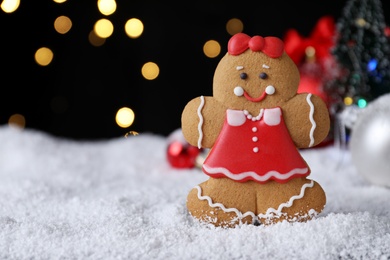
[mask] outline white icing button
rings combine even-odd
[[[253,152],[257,153],[259,149],[258,147],[254,147],[253,150]]]
[[[234,94],[237,96],[242,96],[244,93],[244,91],[242,87],[238,86],[234,88]]]
[[[256,137],[252,137],[252,141],[255,142],[259,141],[258,140],[258,137],[254,136]]]
[[[252,132],[256,132],[257,131],[257,127],[253,127],[252,130]]]
[[[265,92],[269,95],[271,95],[275,93],[275,87],[274,87],[271,85],[270,85],[266,87]]]

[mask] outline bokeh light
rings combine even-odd
[[[94,30],[97,36],[101,37],[102,38],[107,38],[111,36],[114,30],[114,27],[111,21],[107,19],[104,18],[97,21],[94,26]]]
[[[15,114],[11,115],[8,121],[8,125],[12,127],[23,128],[21,129],[25,128],[26,123],[25,118],[23,115],[19,114]]]
[[[122,107],[117,111],[115,119],[117,124],[122,128],[126,128],[132,125],[134,121],[135,117],[133,110],[127,107]]]
[[[377,67],[378,63],[379,62],[375,59],[371,59],[368,63],[367,66],[367,70],[370,72],[375,71]]]
[[[144,78],[149,80],[153,80],[158,77],[159,73],[159,68],[157,64],[153,62],[146,62],[142,67],[141,72]]]
[[[361,98],[362,99],[359,99],[357,103],[358,107],[363,108],[365,108],[367,105],[367,101],[365,99]]]
[[[70,30],[72,26],[72,22],[70,18],[66,16],[60,16],[58,17],[57,17],[54,23],[54,27],[57,32],[61,34],[65,34],[66,33]]]
[[[344,100],[344,104],[348,106],[353,104],[353,98],[351,97],[345,97]]]
[[[219,55],[221,51],[221,47],[219,43],[217,41],[213,40],[210,40],[206,42],[203,47],[203,51],[206,56],[210,58],[214,58],[218,56]]]
[[[112,14],[116,11],[117,5],[115,0],[98,0],[98,3],[97,3],[99,11],[104,15],[108,15],[107,16]]]
[[[20,4],[20,0],[3,0],[3,2],[1,4],[1,9],[6,13],[10,13],[15,12],[18,8]]]
[[[233,35],[237,33],[239,33],[243,31],[244,26],[241,20],[237,18],[231,18],[226,24],[226,28],[227,32],[231,35]]]
[[[132,18],[128,20],[125,25],[125,31],[127,35],[131,38],[138,38],[143,32],[144,28],[143,24],[139,19],[135,18]]]
[[[36,63],[42,66],[46,66],[50,64],[52,62],[54,55],[50,48],[44,47],[42,47],[38,49],[35,54],[35,59]]]
[[[105,43],[106,39],[104,38],[102,38],[97,35],[96,34],[94,30],[91,30],[91,31],[88,36],[88,39],[91,45],[98,47],[103,45]]]

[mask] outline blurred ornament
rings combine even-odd
[[[289,29],[286,33],[284,38],[285,48],[286,52],[297,65],[304,61],[306,56],[309,54],[315,55],[315,58],[319,60],[324,59],[331,57],[330,48],[334,45],[334,41],[335,27],[334,18],[330,16],[322,16],[317,22],[309,37],[304,37],[299,34],[296,29]]]
[[[390,37],[390,26],[386,26],[384,30],[384,33],[386,37]]]
[[[360,112],[356,122],[353,126],[351,133],[350,144],[351,159],[356,166],[358,172],[373,184],[377,185],[390,187],[390,115],[390,94],[385,94],[370,102],[367,107]]]
[[[298,89],[298,93],[311,93],[320,97],[328,106],[329,100],[328,94],[324,91],[324,83],[338,76],[340,72],[335,65],[336,62],[331,54],[331,49],[334,45],[335,27],[334,18],[331,16],[323,16],[318,21],[308,37],[304,37],[299,34],[297,30],[293,29],[287,30],[284,37],[285,49],[286,52],[298,67],[300,74],[300,81]]]
[[[168,143],[166,152],[167,152],[166,156],[168,161],[172,167],[177,168],[192,168],[196,166],[199,162],[197,162],[198,157],[203,150],[197,147],[190,144],[186,141],[182,133],[181,129],[177,129],[170,134],[167,138]]]
[[[124,137],[127,138],[130,136],[135,136],[139,135],[139,133],[135,131],[130,131],[126,133]]]
[[[327,93],[323,90],[323,83],[320,75],[318,75],[321,71],[322,70],[318,68],[318,63],[313,63],[309,62],[304,64],[299,67],[300,73],[300,80],[298,89],[298,93],[311,93],[318,96],[327,104],[328,102],[328,97]]]
[[[334,142],[335,146],[342,149],[346,149],[350,138],[350,133],[356,123],[357,120],[361,112],[363,111],[359,106],[355,105],[350,105],[345,107],[342,111],[336,114],[334,120]]]

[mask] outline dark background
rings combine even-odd
[[[80,1],[72,0],[59,4],[49,0],[43,1],[22,1],[16,13],[6,14],[0,10],[0,49],[1,53],[0,86],[0,125],[7,124],[9,117],[17,112],[26,118],[26,128],[41,130],[60,137],[94,140],[124,136],[129,130],[141,133],[149,132],[166,136],[179,127],[182,109],[189,100],[199,95],[212,95],[212,78],[219,59],[226,53],[226,46],[230,37],[225,28],[227,20],[238,17],[244,24],[243,32],[250,35],[275,36],[283,38],[285,32],[291,28],[297,29],[303,36],[308,36],[319,18],[325,15],[332,15],[336,21],[342,14],[346,1],[335,0],[331,1],[256,1],[252,3],[241,1],[230,3],[226,1],[195,1],[191,3],[168,4],[161,1],[137,1],[117,0],[117,11],[108,17],[98,12],[97,1]],[[108,38],[103,46],[97,47],[91,45],[88,40],[88,35],[99,18],[108,18],[114,25],[114,34]],[[115,121],[115,114],[123,105],[132,108],[135,113],[135,122],[127,129],[120,128]],[[130,39],[123,30],[126,21],[134,17],[140,19],[144,24],[144,31],[140,38]],[[45,45],[54,51],[54,59],[48,67],[42,67],[34,62],[34,51]],[[148,61],[156,62],[161,70],[157,80],[148,81],[141,76],[141,66]],[[59,15],[65,15],[72,19],[72,28],[67,34],[61,35],[54,30],[53,23]],[[222,46],[221,54],[212,60],[203,54],[203,44],[211,39],[217,40]],[[60,112],[52,110],[52,102],[59,99],[65,101],[66,109]],[[388,25],[390,3],[382,1],[385,18]]]

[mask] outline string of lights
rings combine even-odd
[[[3,55],[1,61],[3,66],[1,86],[8,92],[0,95],[0,125],[7,124],[21,128],[36,128],[56,135],[81,139],[91,139],[121,136],[128,132],[151,132],[167,135],[180,126],[181,111],[188,99],[203,94],[211,94],[213,73],[219,60],[226,51],[225,43],[235,33],[243,31],[249,34],[270,35],[281,37],[288,28],[295,27],[306,34],[319,17],[326,13],[338,17],[345,2],[313,4],[304,2],[304,8],[291,13],[294,3],[284,3],[285,8],[280,8],[279,2],[255,3],[251,6],[238,6],[212,1],[175,5],[158,1],[136,2],[108,0],[88,1],[58,0],[40,2],[32,1],[2,0],[0,15],[0,25],[3,36],[0,45]],[[305,14],[305,19],[295,19],[301,14]]]

